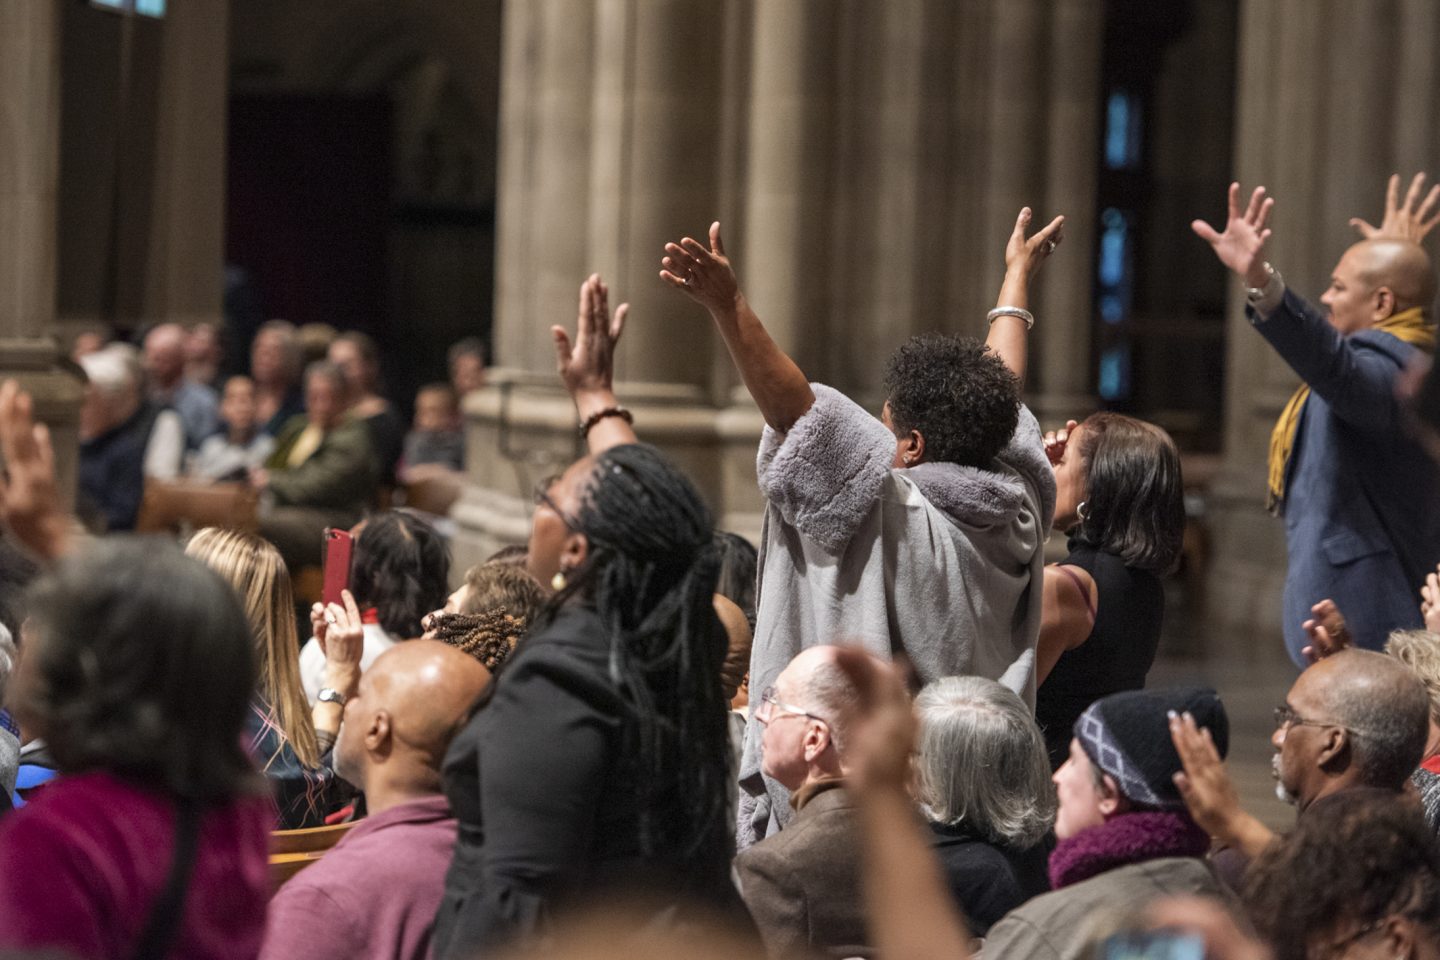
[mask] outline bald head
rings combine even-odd
[[[824,719],[828,725],[837,750],[843,756],[847,718],[853,713],[857,703],[857,692],[848,675],[839,665],[837,654],[839,647],[824,645],[806,648],[790,662],[777,680],[777,688],[784,687],[783,693],[793,697],[795,702]]]
[[[362,676],[357,694],[347,704],[335,754],[340,774],[372,795],[378,787],[411,792],[432,792],[438,788],[439,767],[451,739],[467,718],[472,707],[490,679],[490,673],[479,661],[445,644],[429,640],[411,640],[396,645],[381,655]]]
[[[168,390],[177,384],[183,375],[185,358],[184,351],[186,336],[184,328],[174,323],[165,323],[155,327],[146,335],[143,346],[143,361],[146,372],[157,387]]]
[[[1419,764],[1428,734],[1429,700],[1423,683],[1410,669],[1396,659],[1371,651],[1351,649],[1327,658],[1306,670],[1296,685],[1306,684],[1325,717],[1349,729],[1354,740],[1355,757],[1364,785],[1388,789],[1399,789]]]
[[[1436,276],[1431,260],[1423,248],[1414,242],[1395,239],[1371,239],[1355,244],[1345,255],[1355,255],[1357,272],[1364,283],[1372,289],[1387,288],[1395,295],[1395,313],[1417,307],[1431,308],[1436,296]]]

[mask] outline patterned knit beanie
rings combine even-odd
[[[1173,782],[1173,775],[1183,768],[1170,734],[1168,713],[1191,713],[1200,728],[1208,728],[1222,760],[1228,750],[1228,719],[1216,691],[1200,688],[1172,688],[1156,690],[1128,691],[1108,696],[1092,704],[1076,722],[1073,731],[1093,765],[1114,779],[1121,793],[1133,803],[1156,810],[1184,810],[1184,802]]]

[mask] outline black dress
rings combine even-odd
[[[955,902],[964,915],[973,937],[985,937],[992,925],[1009,912],[1034,897],[1049,891],[1048,858],[1054,839],[1049,837],[1029,849],[1019,850],[983,839],[963,824],[953,826],[930,822],[933,844]]]
[[[697,853],[684,860],[677,851],[643,855],[634,771],[626,756],[632,712],[609,673],[609,649],[601,621],[592,609],[571,603],[520,645],[495,681],[490,698],[452,742],[442,766],[444,788],[459,823],[459,835],[436,925],[434,941],[436,957],[491,956],[505,943],[543,933],[557,909],[579,905],[597,897],[641,898],[660,912],[695,901],[730,910],[738,901],[729,882],[729,842],[723,811]]]
[[[1120,556],[1070,538],[1068,556],[1060,563],[1084,569],[1094,579],[1098,598],[1096,616],[1091,633],[1081,646],[1063,653],[1037,693],[1036,717],[1044,733],[1053,768],[1058,768],[1068,756],[1074,723],[1090,704],[1112,693],[1143,688],[1159,643],[1164,607],[1163,588],[1157,575],[1126,565]]]

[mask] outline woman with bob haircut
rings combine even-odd
[[[257,955],[261,943],[268,895],[267,842],[274,815],[264,787],[242,745],[242,732],[258,679],[251,633],[232,587],[211,570],[168,547],[119,538],[91,542],[82,553],[64,559],[34,587],[24,655],[9,694],[23,725],[45,740],[62,774],[0,823],[5,868],[0,871],[0,947],[27,950],[51,949],[81,958],[181,956],[203,960]]]
[[[956,904],[964,914],[974,935],[984,937],[992,924],[1021,903],[1049,890],[1047,866],[1056,802],[1044,741],[1029,709],[1017,695],[998,682],[978,677],[949,677],[928,684],[915,699],[919,730],[915,767],[917,794],[932,829],[934,845]]]
[[[1143,688],[1159,643],[1165,605],[1161,578],[1172,570],[1180,557],[1185,521],[1180,457],[1172,438],[1158,426],[1115,413],[1102,412],[1046,436],[1046,451],[1054,467],[1057,497],[1053,529],[1069,535],[1068,554],[1060,563],[1046,567],[1037,666],[1040,681],[1035,714],[1044,732],[1052,766],[1057,768],[1067,759],[1074,721],[1096,700],[1114,693]]]
[[[443,538],[433,525],[410,510],[398,509],[375,514],[355,526],[350,581],[350,588],[364,619],[364,642],[360,665],[362,671],[393,644],[421,637],[425,632],[422,622],[428,613],[446,604],[451,554]],[[326,686],[326,652],[314,636],[303,647],[300,657],[301,679],[307,696],[313,704]],[[319,604],[310,616],[318,631]]]
[[[553,328],[561,376],[576,405],[590,451],[557,478],[538,485],[527,559],[529,573],[556,592],[547,609],[492,683],[488,701],[452,742],[442,768],[445,790],[459,823],[459,836],[435,930],[435,953],[439,958],[496,954],[506,944],[531,942],[551,931],[556,914],[595,901],[632,903],[661,925],[689,923],[692,904],[707,911],[740,905],[729,875],[727,708],[718,678],[728,642],[711,605],[720,566],[710,515],[693,484],[653,447],[639,443],[611,388],[613,343],[620,336],[626,307],[621,305],[611,323],[605,287],[596,274],[583,284],[576,342],[561,328]]]
[[[327,703],[317,704],[313,713],[300,683],[294,597],[288,571],[277,549],[271,543],[249,533],[211,527],[197,531],[184,552],[217,572],[233,586],[242,603],[254,643],[260,679],[247,715],[246,740],[250,754],[272,785],[278,811],[278,830],[322,826],[325,816],[349,802],[355,791],[335,775],[328,758],[339,727],[339,710]],[[337,656],[348,647],[332,635],[328,640],[325,684],[348,696],[358,687],[359,665]]]

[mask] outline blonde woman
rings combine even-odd
[[[252,758],[270,780],[278,809],[278,828],[287,829],[320,825],[325,816],[350,800],[355,790],[334,774],[329,756],[339,725],[342,703],[323,701],[312,710],[301,686],[294,598],[288,571],[275,546],[258,536],[231,530],[204,528],[192,538],[185,552],[215,570],[235,587],[245,611],[255,645],[260,680],[246,725],[246,742]],[[326,684],[346,695],[354,692],[359,679],[360,617],[332,605],[327,641]]]

